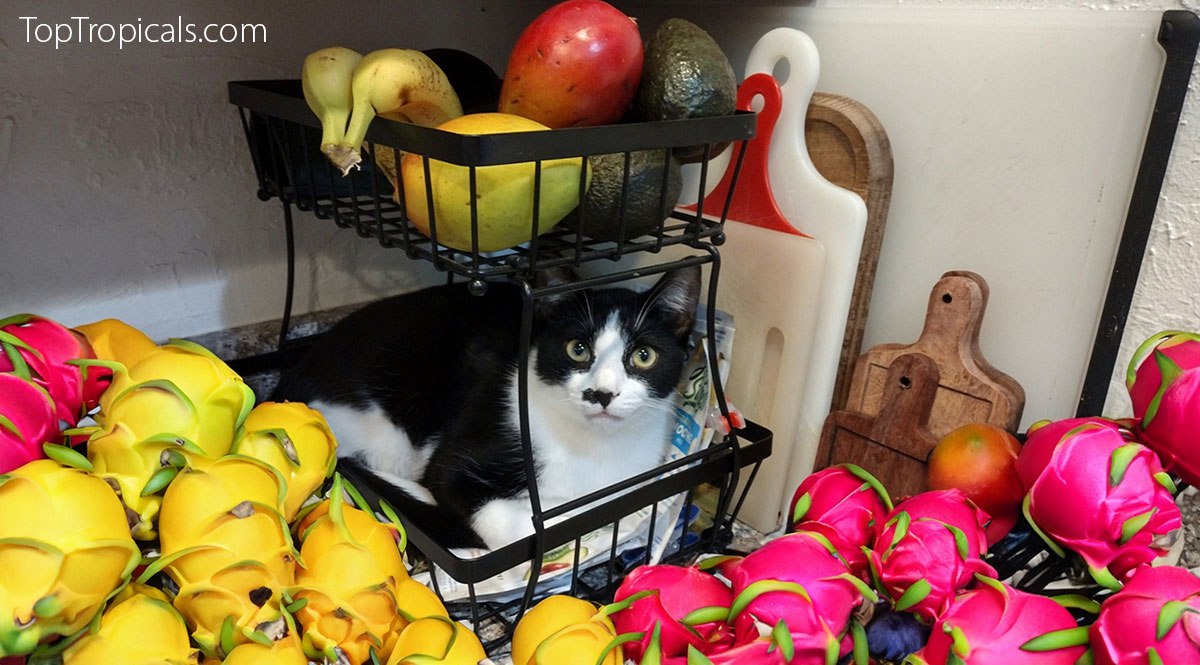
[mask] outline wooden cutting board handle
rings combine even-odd
[[[913,495],[925,490],[926,462],[938,440],[928,429],[930,416],[939,386],[939,371],[934,359],[919,353],[908,353],[896,357],[890,365],[881,386],[881,411],[875,415],[849,411],[835,411],[826,419],[818,448],[816,469],[847,462],[859,465],[877,477],[895,498]]]
[[[940,379],[929,422],[930,432],[938,439],[961,425],[977,422],[987,422],[1014,432],[1019,425],[1025,399],[1023,389],[1016,380],[992,366],[983,356],[979,346],[979,335],[989,295],[987,283],[981,275],[967,271],[951,271],[943,274],[930,293],[924,327],[918,340],[911,344],[885,344],[872,347],[857,362],[847,401],[847,410],[871,414],[880,413],[888,368],[901,355],[920,352],[932,359],[938,367]]]

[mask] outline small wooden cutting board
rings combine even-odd
[[[988,299],[988,285],[982,276],[968,271],[951,271],[944,274],[931,291],[923,330],[918,340],[911,344],[884,344],[873,347],[861,356],[856,364],[846,406],[846,410],[868,414],[879,414],[883,406],[889,367],[902,355],[918,353],[928,356],[937,366],[940,378],[929,419],[930,434],[939,439],[957,427],[974,422],[987,422],[1013,432],[1019,425],[1025,399],[1023,389],[1017,381],[994,367],[984,359],[979,347],[979,334]]]
[[[934,360],[920,353],[906,353],[893,358],[880,383],[880,411],[876,414],[847,411],[835,411],[826,418],[820,439],[815,469],[846,462],[857,464],[877,477],[896,500],[925,490],[926,462],[938,440],[928,430],[929,420],[939,388],[939,370]]]

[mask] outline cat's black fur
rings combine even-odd
[[[403,492],[388,494],[401,512],[445,547],[483,546],[481,539],[469,526],[472,514],[491,499],[519,497],[527,486],[520,436],[514,425],[510,396],[517,369],[522,299],[518,287],[504,283],[491,284],[484,296],[473,296],[462,283],[429,288],[376,302],[349,315],[319,340],[298,365],[284,374],[271,399],[335,404],[360,409],[380,406],[393,426],[404,431],[416,449],[435,446],[420,481],[438,503],[435,507]],[[535,352],[537,380],[557,385],[582,368],[563,352],[569,339],[589,339],[613,312],[621,312],[622,320],[638,321],[636,342],[653,345],[660,354],[658,362],[639,377],[655,398],[669,399],[685,363],[699,287],[699,268],[688,268],[663,277],[652,290],[639,294],[623,288],[568,293],[536,301],[531,341]],[[342,441],[343,451],[359,458],[345,460],[361,470],[371,465],[354,452],[373,443]],[[684,312],[647,301],[663,300],[664,289],[673,289],[671,297],[689,300]],[[560,284],[565,276],[559,273],[541,277],[540,286]]]

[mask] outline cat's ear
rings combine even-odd
[[[534,274],[533,287],[537,290],[568,285],[579,280],[579,275],[573,267],[567,266],[562,266],[541,270]],[[559,294],[539,296],[535,303],[535,312],[542,317],[552,314],[559,305],[574,297],[573,292],[568,291]]]
[[[701,269],[698,264],[666,272],[652,288],[648,296],[652,305],[664,313],[664,319],[678,339],[684,339],[691,334],[695,321],[701,287]]]

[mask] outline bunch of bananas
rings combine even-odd
[[[307,103],[320,120],[322,127],[321,150],[344,175],[361,163],[360,150],[370,123],[376,115],[426,126],[435,126],[464,114],[459,99],[442,69],[422,52],[409,49],[380,49],[364,56],[348,48],[335,46],[316,51],[307,56],[302,67],[302,89]]]

